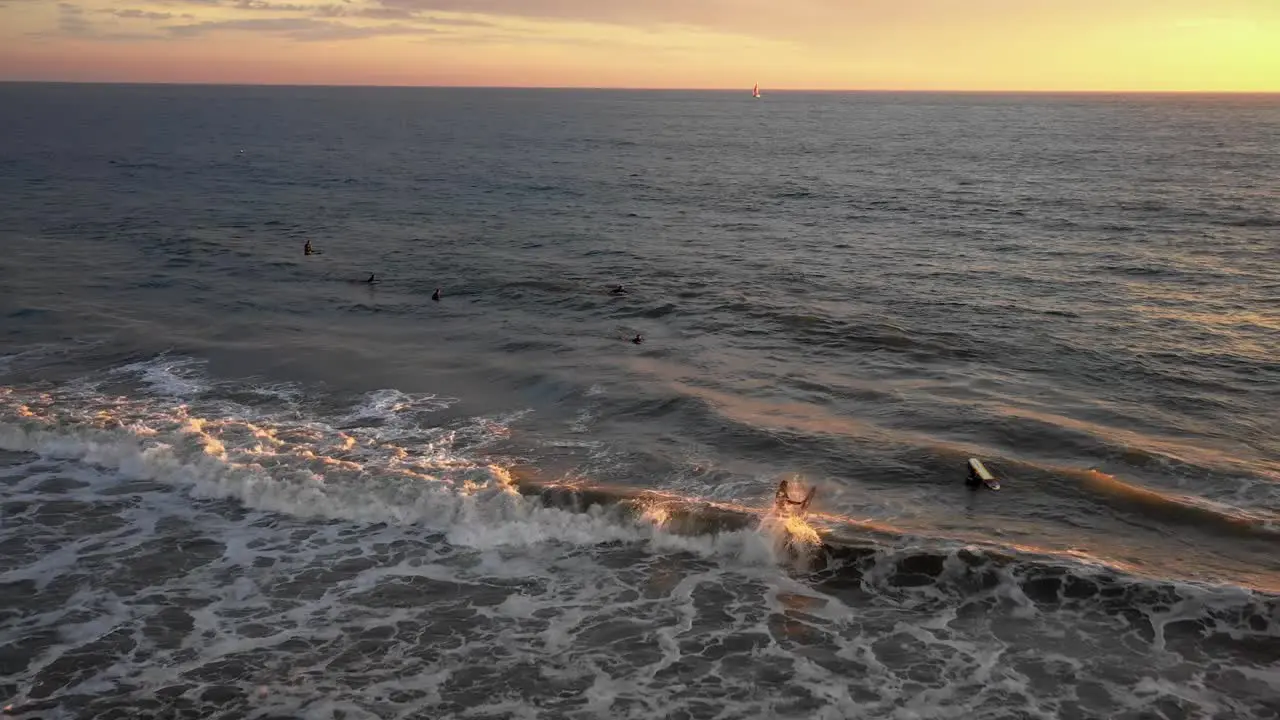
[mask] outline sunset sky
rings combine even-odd
[[[0,80],[42,80],[240,83],[740,88],[758,81],[765,89],[850,89],[1280,91],[1280,0],[65,0],[0,0]]]

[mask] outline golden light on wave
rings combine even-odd
[[[742,521],[752,521],[757,529],[778,536],[779,540],[795,549],[823,545],[823,533],[813,522],[843,527],[853,527],[883,534],[901,534],[901,529],[867,519],[826,512],[810,511],[779,510],[769,500],[756,505],[740,502],[711,500],[672,491],[601,484],[582,477],[552,481],[537,480],[527,477],[517,477],[513,482],[531,492],[556,491],[587,494],[598,493],[601,497],[584,499],[584,503],[593,504],[601,501],[631,505],[637,509],[640,519],[662,529],[674,529],[677,519],[688,514],[712,519],[718,515],[735,517]]]
[[[488,471],[497,481],[499,486],[504,494],[515,496],[520,496],[517,482],[509,468],[493,464],[487,466]]]
[[[610,502],[631,503],[653,517],[659,517],[659,507],[665,522],[673,520],[675,510],[686,510],[691,512],[720,513],[774,523],[788,530],[794,527],[799,535],[809,540],[816,538],[819,543],[826,527],[850,528],[881,535],[901,536],[906,532],[903,528],[868,517],[851,515],[815,509],[806,510],[802,515],[793,512],[777,513],[771,497],[753,505],[748,501],[732,501],[714,500],[673,491],[598,483],[583,477],[546,480],[537,478],[523,468],[511,468],[515,473],[512,483],[531,492],[558,491],[599,494]]]
[[[1199,444],[1194,441],[1074,418],[1059,413],[1001,404],[991,404],[985,409],[1006,417],[1037,422],[1052,428],[1064,428],[1088,435],[1098,443],[1122,444],[1127,451],[1135,451],[1154,461],[1164,458],[1224,472],[1244,472],[1257,474],[1273,481],[1280,481],[1280,472],[1274,463],[1264,459],[1248,457],[1249,448],[1237,446],[1236,451],[1232,453]]]
[[[956,541],[998,553],[1018,552],[1102,563],[1140,575],[1145,571],[1127,563],[1126,558],[1144,557],[1151,547],[1099,535],[1075,536],[1054,548],[1055,539],[1042,537],[1038,547],[1015,535],[994,539],[980,528],[940,527],[908,517],[880,520],[813,508],[804,513],[776,511],[770,487],[762,487],[760,497],[727,501],[711,500],[686,493],[601,484],[585,476],[545,482],[515,466],[479,465],[398,437],[393,441],[377,430],[342,432],[315,422],[273,421],[201,415],[198,407],[116,397],[98,398],[88,408],[75,401],[0,388],[0,419],[4,418],[21,445],[42,437],[55,440],[82,438],[95,448],[87,456],[96,459],[104,446],[108,453],[143,453],[127,463],[143,460],[164,476],[176,470],[179,482],[214,482],[222,493],[233,483],[247,483],[253,494],[279,490],[312,499],[321,484],[338,493],[391,492],[396,495],[388,510],[407,523],[435,502],[436,492],[468,497],[469,506],[497,498],[504,502],[557,489],[577,493],[558,506],[568,511],[618,504],[626,515],[673,535],[754,532],[753,547],[765,546],[777,562],[789,563],[819,556],[812,551],[888,541],[891,547],[902,541],[928,548],[953,548]],[[1190,527],[1228,529],[1235,535],[1272,541],[1279,526],[1274,517],[1129,483],[1100,471],[1039,465],[1057,480],[1088,491],[1124,512],[1136,511]],[[1263,589],[1275,587],[1274,578],[1238,563],[1227,570],[1211,552],[1214,564],[1195,561],[1207,577],[1229,576]],[[1155,567],[1177,573],[1188,561],[1184,558],[1163,563],[1159,557],[1142,561],[1147,574]],[[420,507],[398,510],[396,502],[420,503]],[[839,502],[837,495],[818,495],[818,501]],[[522,509],[533,508],[535,501],[512,503]],[[804,478],[788,477],[789,484],[806,485]],[[112,451],[112,437],[123,441]],[[804,490],[793,488],[793,497],[802,496]]]
[[[783,525],[789,537],[801,543],[812,546],[820,545],[822,541],[816,529],[809,525],[804,518],[798,515],[788,515],[783,518]]]
[[[671,514],[668,508],[664,505],[652,502],[643,504],[641,515],[642,519],[658,527],[664,527],[671,518]]]

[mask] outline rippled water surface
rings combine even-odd
[[[1280,715],[1280,157],[1280,99],[1248,96],[1060,96],[700,93],[0,85],[0,659],[0,702],[20,718],[404,718],[1274,718]],[[807,517],[771,513],[774,487],[784,476],[818,492]],[[965,459],[980,456],[1003,482],[999,493],[965,487]]]

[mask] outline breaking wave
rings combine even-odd
[[[814,513],[808,520],[771,512],[760,504],[546,477],[501,456],[519,416],[448,419],[453,399],[388,390],[323,403],[296,387],[213,382],[192,363],[167,357],[54,388],[0,387],[0,482],[6,488],[0,578],[13,654],[0,673],[12,716],[167,717],[180,710],[203,716],[288,715],[335,717],[506,715],[589,717],[608,711],[622,717],[895,716],[923,701],[913,716],[1044,716],[1181,702],[1189,710],[1263,716],[1280,683],[1263,670],[1280,660],[1280,600],[1255,590],[1148,579],[1080,557],[912,536],[880,521]],[[1232,667],[1225,680],[1212,668]]]

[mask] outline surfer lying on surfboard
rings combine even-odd
[[[775,494],[775,509],[781,512],[789,508],[787,506],[799,506],[799,511],[803,513],[807,510],[816,492],[816,487],[810,488],[803,500],[793,500],[790,495],[790,490],[788,481],[784,478],[779,484]]]

